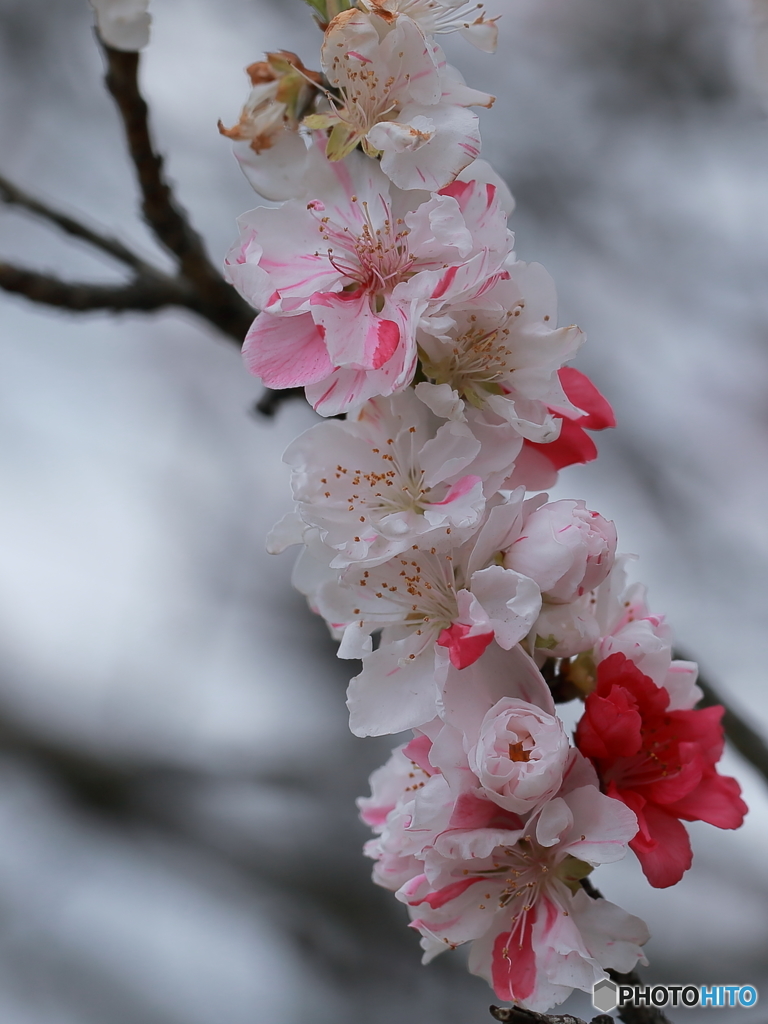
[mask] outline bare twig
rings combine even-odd
[[[154,268],[117,239],[88,227],[80,221],[52,207],[43,201],[28,194],[6,178],[0,174],[0,200],[8,204],[27,210],[48,223],[56,226],[71,236],[79,238],[95,248],[133,269],[138,275],[150,275],[157,272]]]
[[[585,1021],[572,1015],[548,1015],[535,1012],[519,1007],[502,1008],[492,1005],[490,1009],[491,1016],[498,1021],[505,1022],[505,1024],[588,1024]],[[589,1024],[614,1024],[613,1018],[606,1014],[600,1014],[591,1020]]]
[[[117,286],[82,282],[68,283],[53,275],[0,262],[0,289],[26,297],[30,301],[78,312],[96,310],[152,312],[171,305],[185,307],[217,327],[227,338],[241,345],[256,313],[234,290],[211,263],[202,240],[177,202],[163,172],[163,159],[153,148],[148,121],[148,107],[138,87],[139,54],[115,50],[101,42],[107,67],[106,84],[117,105],[123,124],[128,148],[142,196],[142,214],[157,239],[178,262],[179,274],[172,277],[142,259],[122,242],[43,202],[0,175],[0,201],[27,211],[129,267],[136,274],[131,281]],[[266,388],[255,410],[270,417],[284,400],[301,393],[300,389],[277,391]]]
[[[103,284],[66,282],[55,276],[0,262],[0,286],[3,290],[21,295],[34,302],[80,312],[99,310],[107,310],[115,312],[136,311],[154,311],[170,306],[190,306],[193,296],[189,287],[183,280],[155,274],[138,277],[125,284]]]
[[[160,243],[177,259],[182,274],[196,289],[197,297],[193,308],[227,335],[241,343],[255,315],[253,310],[223,278],[210,261],[201,238],[192,227],[185,212],[178,204],[164,175],[162,158],[154,149],[149,130],[147,105],[138,86],[139,53],[118,51],[102,43],[107,66],[106,85],[116,103],[122,119],[128,148],[142,196],[142,211],[145,219]]]

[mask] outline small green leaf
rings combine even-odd
[[[354,5],[347,0],[326,0],[327,18],[329,22],[340,13],[349,9]]]
[[[315,10],[322,21],[327,21],[326,0],[304,0],[308,5]]]
[[[593,870],[592,866],[576,858],[569,854],[560,863],[555,870],[557,876],[572,892],[576,893],[581,888],[580,883],[581,879],[586,878]]]
[[[339,119],[337,115],[332,113],[318,113],[307,115],[303,120],[303,125],[312,130],[325,130],[339,124]]]
[[[325,26],[338,14],[351,8],[354,5],[348,0],[305,0],[306,3],[315,11],[319,21]]]
[[[343,159],[353,151],[359,140],[358,136],[347,124],[341,123],[336,123],[330,133],[326,149],[326,156],[331,161],[338,161]]]

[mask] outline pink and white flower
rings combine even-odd
[[[490,798],[506,809],[519,814],[528,814],[556,795],[560,787],[568,758],[569,744],[561,719],[525,701],[507,697],[498,702],[486,714],[481,724],[477,740],[467,753],[468,764]]]
[[[302,521],[319,529],[322,540],[332,551],[331,568],[380,564],[418,543],[422,547],[441,546],[461,540],[479,522],[485,507],[482,478],[471,473],[471,464],[480,451],[480,444],[465,424],[440,422],[410,390],[388,398],[373,399],[364,405],[352,420],[323,422],[308,430],[289,446],[283,460],[293,467],[292,487]]]
[[[305,385],[310,403],[325,416],[342,412],[376,395],[392,394],[411,382],[417,361],[415,329],[422,316],[481,294],[507,273],[503,265],[511,246],[505,215],[492,185],[458,182],[424,202],[393,189],[376,163],[355,152],[345,163],[330,164],[316,147],[311,155],[316,167],[317,198],[309,202],[291,200],[278,209],[260,207],[240,219],[241,239],[228,256],[229,279],[252,305],[262,309],[249,332],[243,350],[247,367],[273,388]]]
[[[608,576],[614,563],[616,543],[616,531],[613,523],[587,509],[583,501],[567,500],[540,504],[541,497],[526,502],[526,513],[520,534],[504,553],[503,564],[533,578],[542,591],[542,610],[532,631],[533,645],[559,657],[569,657],[593,646],[601,635],[596,612],[597,600],[594,592]]]
[[[617,539],[615,525],[596,512],[588,510],[584,501],[568,499],[542,504],[525,517],[521,535],[505,553],[504,565],[530,576],[540,587],[544,600],[556,604],[566,604],[594,589],[606,579],[614,563]]]
[[[449,663],[460,670],[476,661],[493,641],[508,651],[527,635],[542,604],[538,588],[532,580],[497,563],[496,555],[518,528],[522,515],[522,491],[491,509],[477,535],[451,551],[413,548],[385,563],[363,570],[353,566],[343,572],[338,583],[328,583],[317,592],[317,606],[328,622],[347,623],[339,657],[364,658],[363,671],[351,681],[348,696],[351,730],[358,735],[380,735],[417,727],[434,718],[436,705]],[[372,652],[371,633],[381,628],[381,645]]]
[[[419,858],[427,841],[423,831],[410,831],[416,801],[421,797],[425,787],[432,787],[437,773],[424,755],[430,744],[425,735],[395,749],[386,764],[372,773],[370,778],[371,796],[359,798],[357,802],[362,820],[372,828],[377,837],[365,844],[364,854],[374,860],[373,881],[393,892],[423,870],[423,863]]]
[[[561,721],[556,715],[550,690],[531,657],[519,645],[507,651],[493,642],[477,661],[463,670],[451,666],[448,670],[441,698],[440,715],[444,725],[435,733],[429,756],[430,764],[442,771],[456,797],[473,795],[478,800],[488,800],[517,815],[528,816],[559,792],[569,760],[569,742]]]
[[[421,329],[417,338],[420,347],[423,373],[430,383],[419,384],[419,394],[432,405],[438,400],[428,394],[446,384],[463,401],[465,413],[474,420],[479,413],[510,423],[525,438],[545,444],[557,438],[562,420],[551,411],[552,407],[573,408],[561,386],[558,373],[564,362],[574,357],[585,337],[576,326],[556,328],[556,296],[551,278],[540,264],[507,263],[509,279],[500,282],[484,294],[481,305],[476,301],[463,308],[452,307],[442,323],[422,324],[431,328],[431,332]]]
[[[421,933],[425,963],[444,950],[471,941],[470,970],[490,981],[498,997],[541,1012],[561,1002],[576,988],[589,992],[609,967],[626,973],[643,957],[641,947],[649,938],[645,923],[603,899],[592,900],[578,883],[595,865],[621,859],[637,829],[637,818],[625,807],[617,814],[615,804],[592,784],[562,792],[529,820],[521,837],[512,835],[508,844],[498,846],[489,857],[464,860],[449,860],[435,851],[425,852],[425,873],[406,882],[396,895],[409,906],[413,926]]]
[[[672,658],[673,635],[663,616],[654,614],[648,608],[645,586],[638,583],[628,584],[627,566],[634,556],[624,556],[617,558],[614,568],[595,594],[595,614],[599,627],[600,639],[591,655],[596,665],[619,652],[630,659],[643,674],[651,678],[656,685],[665,688],[670,696],[669,710],[691,710],[702,698],[702,691],[696,684],[698,669],[696,663]]]
[[[491,106],[493,97],[467,88],[458,72],[448,67],[441,49],[407,16],[393,17],[377,6],[371,14],[353,8],[336,16],[327,29],[321,55],[323,69],[330,84],[342,94],[341,106],[331,99],[332,111],[309,116],[304,123],[313,128],[331,128],[328,144],[329,159],[344,159],[360,143],[368,157],[381,156],[382,170],[399,188],[437,190],[452,182],[459,172],[480,154],[480,142],[477,116],[465,108],[476,104]]]

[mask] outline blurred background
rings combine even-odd
[[[251,413],[261,386],[242,369],[236,346],[188,314],[70,316],[0,293],[0,461],[0,1021],[4,1024],[472,1024],[486,1021],[490,989],[464,970],[461,951],[424,968],[403,907],[370,883],[354,801],[393,742],[355,739],[347,731],[344,691],[350,666],[334,658],[334,644],[290,587],[291,553],[272,559],[264,553],[264,534],[291,504],[282,450],[314,417],[300,402],[287,403],[270,422]],[[499,0],[502,43],[493,60],[455,39],[445,47],[472,85],[500,96],[482,119],[485,153],[514,189],[519,255],[546,264],[559,286],[562,322],[579,322],[590,339],[578,362],[614,403],[620,427],[599,439],[600,461],[563,472],[556,497],[578,497],[617,522],[621,549],[641,556],[635,572],[712,682],[768,736],[768,698],[765,683],[768,571],[768,128],[750,7],[728,0]],[[164,261],[136,216],[137,195],[93,38],[87,0],[0,0],[0,170],[23,187],[111,229],[154,260]],[[289,48],[316,67],[319,34],[301,0],[155,0],[153,38],[141,71],[156,138],[182,201],[218,263],[235,235],[234,217],[256,203],[215,123],[234,123],[247,91],[243,68],[268,49]],[[632,857],[593,876],[605,895],[649,921],[649,982],[758,985],[768,1000],[768,800],[764,782],[734,753],[723,768],[740,779],[752,811],[737,834],[694,825],[695,866],[673,890],[650,890]],[[118,280],[115,269],[26,216],[1,209],[0,257],[76,279]],[[676,1011],[674,1020],[765,1020],[757,1010]],[[567,1008],[590,1017],[586,998],[575,997]]]

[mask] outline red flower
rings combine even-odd
[[[598,455],[595,443],[586,431],[595,431],[615,427],[616,423],[612,408],[590,380],[581,372],[571,367],[563,367],[558,372],[561,384],[569,400],[584,413],[575,415],[553,407],[549,410],[562,419],[560,435],[557,440],[549,443],[537,443],[526,440],[524,444],[543,454],[556,470],[575,464],[583,464],[594,460]]]
[[[637,855],[646,876],[653,887],[666,887],[677,883],[693,861],[689,836],[681,821],[703,820],[720,828],[739,828],[747,811],[736,779],[720,776],[714,768],[723,751],[722,705],[698,710],[667,710],[671,696],[665,688],[658,686],[621,653],[614,654],[598,665],[596,690],[586,699],[584,713],[574,736],[579,750],[593,761],[606,793],[631,808],[638,817],[639,831],[629,844]]]

